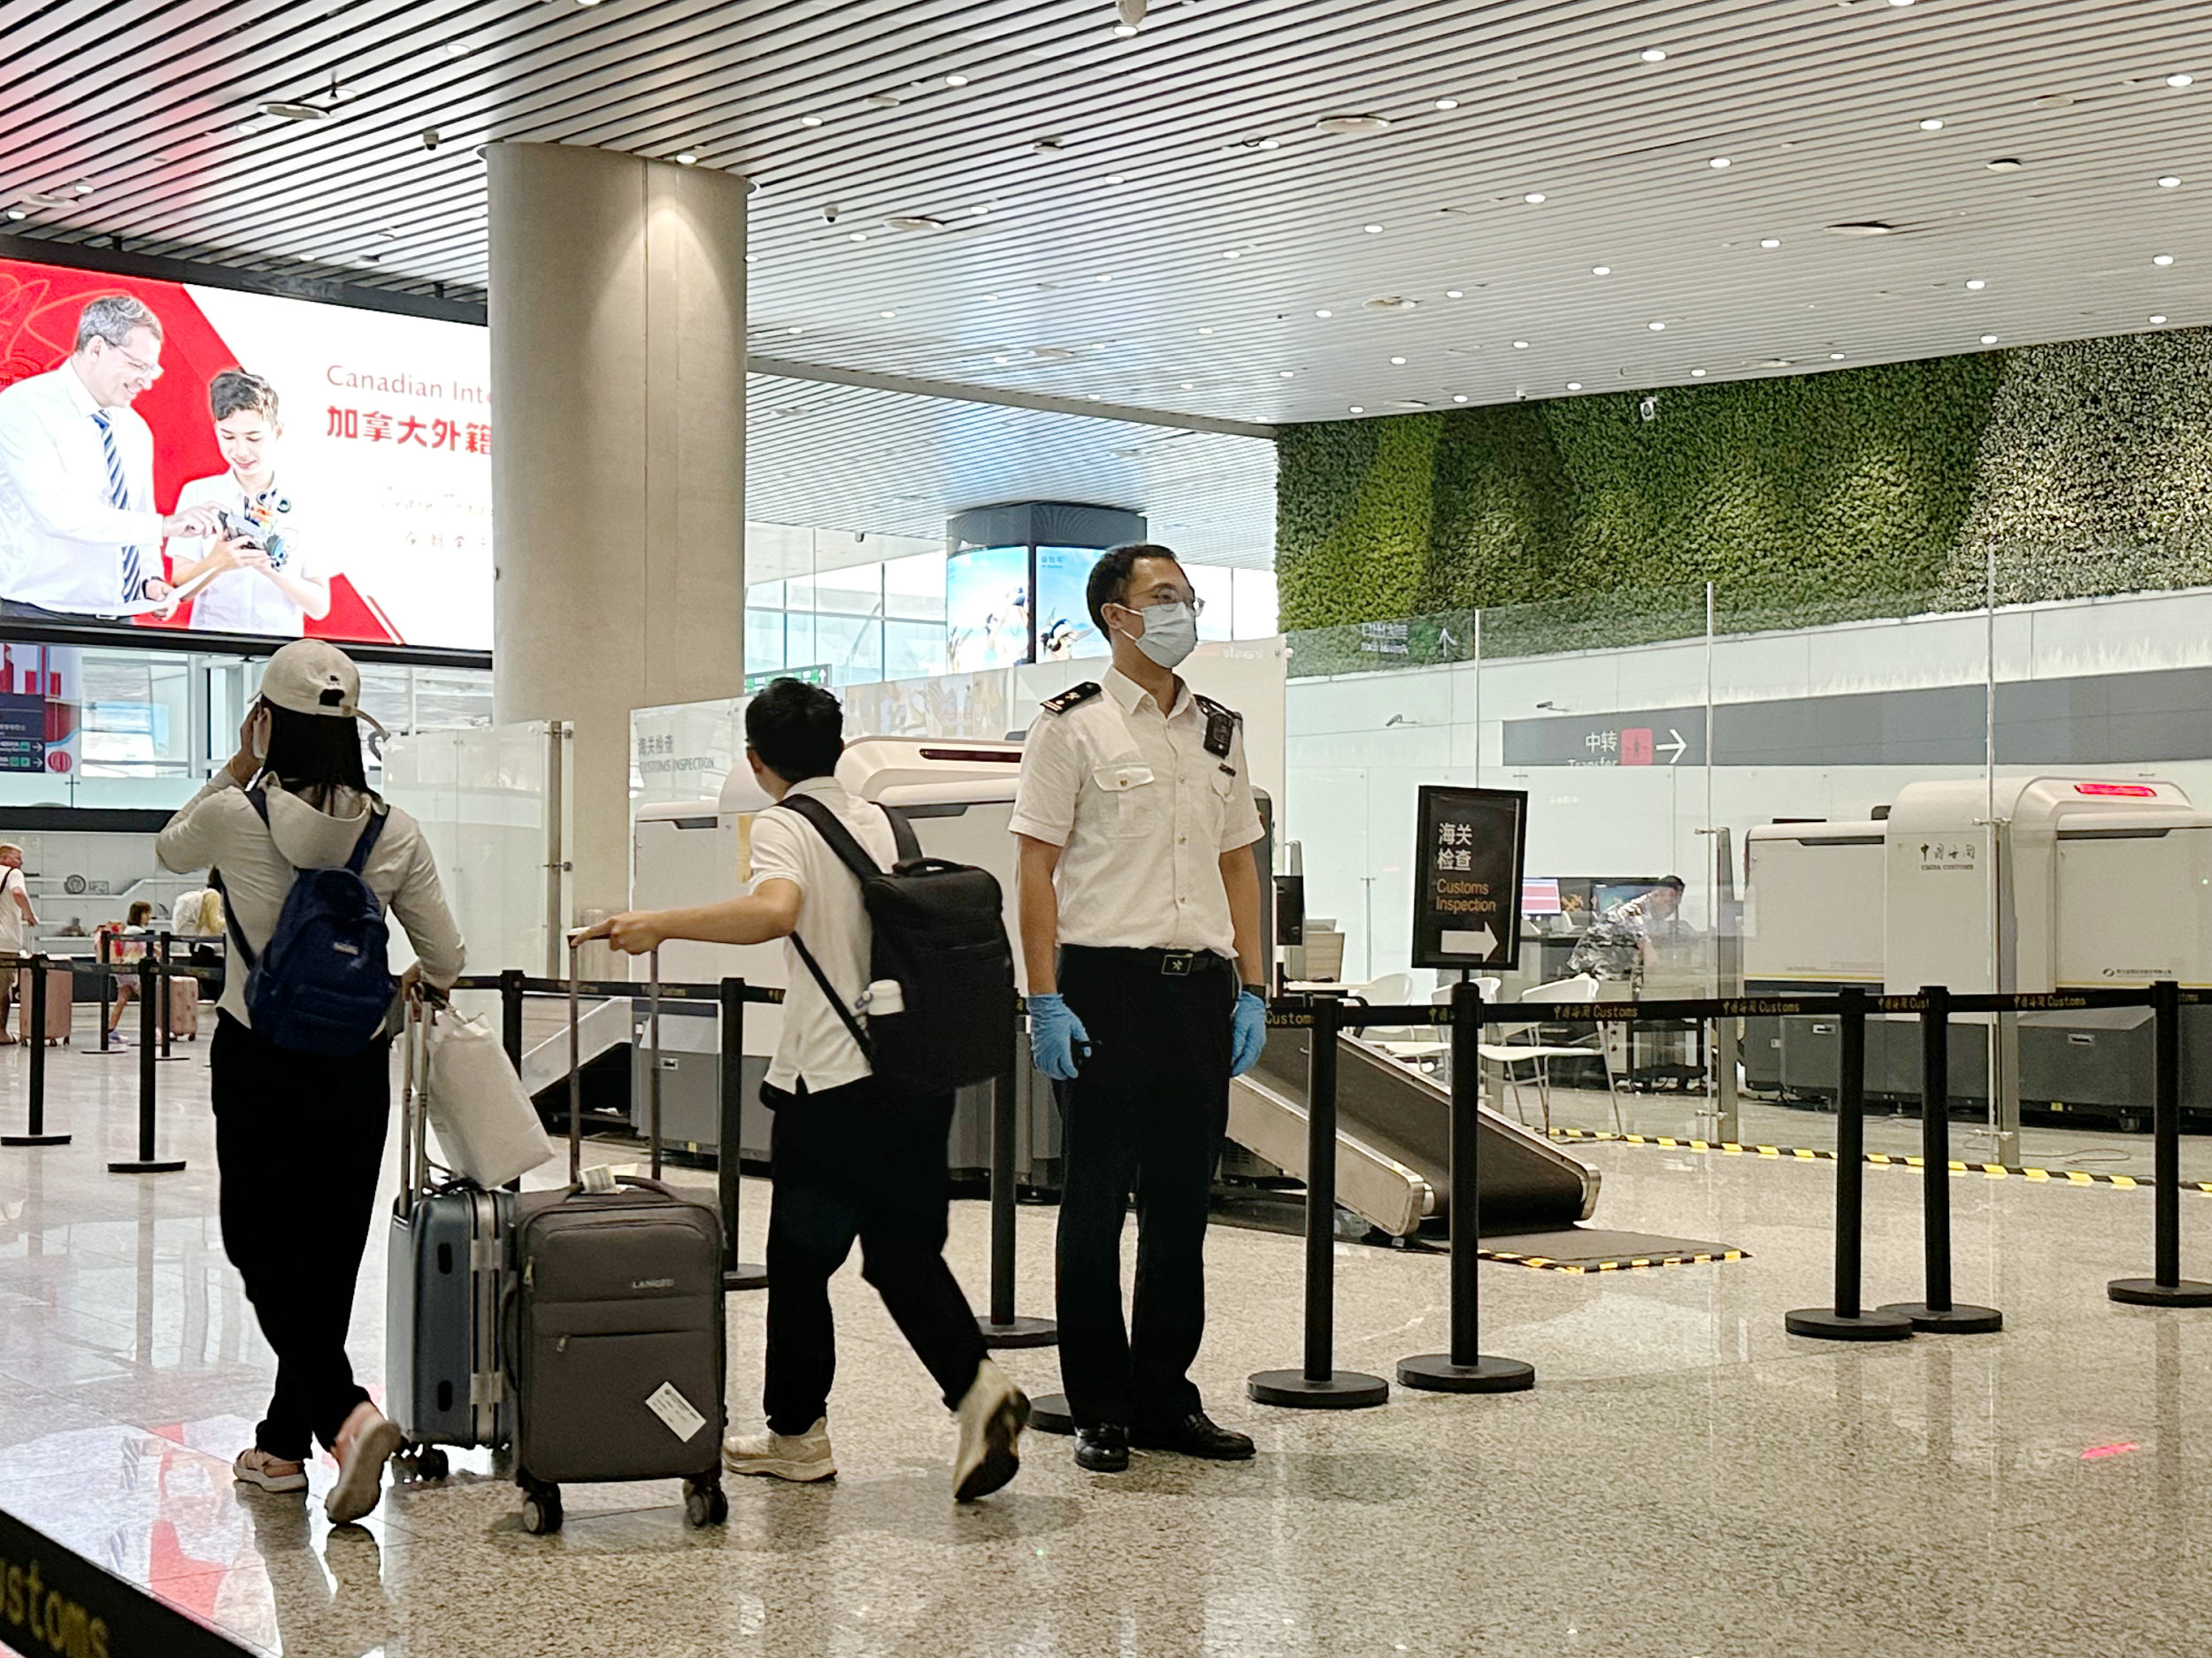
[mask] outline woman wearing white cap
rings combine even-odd
[[[158,835],[156,855],[173,871],[219,868],[239,971],[227,971],[211,1056],[223,1240],[279,1363],[268,1413],[234,1466],[238,1480],[273,1493],[306,1490],[305,1458],[319,1439],[341,1465],[325,1507],[334,1524],[357,1520],[377,1504],[383,1465],[401,1438],[354,1379],[344,1345],[360,1261],[370,1230],[389,1113],[389,1032],[380,1032],[357,1052],[311,1052],[283,1047],[252,1027],[246,970],[266,952],[298,871],[346,868],[365,841],[358,872],[380,906],[398,917],[415,949],[422,979],[447,988],[464,967],[463,944],[443,899],[431,852],[414,820],[367,789],[361,756],[358,669],[343,653],[322,640],[301,640],[273,654],[234,756]],[[296,1182],[311,1182],[314,1216],[303,1225]]]

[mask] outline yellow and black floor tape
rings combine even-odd
[[[1740,1261],[1747,1258],[1744,1251],[1731,1249],[1714,1252],[1667,1254],[1626,1258],[1594,1261],[1564,1261],[1543,1256],[1524,1255],[1503,1250],[1484,1249],[1478,1252],[1481,1260],[1525,1266],[1532,1269],[1573,1274],[1598,1273],[1662,1267]]]
[[[1549,1132],[1554,1140],[1632,1144],[1710,1154],[1813,1162],[1836,1160],[1837,1153],[1832,1149],[1790,1148],[1717,1141],[1686,1137],[1648,1135],[1555,1127]],[[2127,1175],[2070,1170],[2054,1170],[1954,1160],[1947,1164],[1952,1173],[1981,1175],[1989,1179],[2021,1178],[2031,1182],[2078,1186],[2108,1186],[2122,1189],[2150,1188],[2152,1180]],[[1869,1152],[1863,1161],[1873,1165],[1919,1169],[1924,1166],[1924,1158]],[[2212,1196],[2212,1182],[2184,1181],[2181,1187]]]

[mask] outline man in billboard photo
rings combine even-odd
[[[114,613],[127,604],[168,596],[159,559],[164,536],[206,536],[219,527],[215,509],[203,506],[165,516],[153,509],[153,435],[130,405],[159,378],[163,326],[152,310],[131,296],[110,293],[88,301],[80,313],[73,353],[58,368],[0,390],[0,616],[24,617]]]
[[[194,595],[191,622],[196,629],[302,636],[306,618],[321,619],[331,609],[330,582],[311,573],[298,528],[295,498],[276,480],[275,449],[283,432],[277,394],[267,380],[237,367],[216,374],[208,389],[216,441],[229,470],[185,483],[177,497],[179,510],[212,507],[223,521],[211,543],[183,538],[170,544],[173,580],[179,590],[211,572],[211,579]]]

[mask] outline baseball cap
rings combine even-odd
[[[262,679],[259,695],[271,704],[301,714],[363,719],[380,734],[386,734],[380,723],[359,710],[360,676],[357,665],[342,651],[325,640],[306,638],[286,644],[271,656]]]

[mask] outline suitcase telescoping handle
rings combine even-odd
[[[566,937],[570,951],[569,1023],[570,1055],[569,1079],[571,1186],[581,1186],[581,1077],[580,1017],[580,951],[584,929],[572,930]],[[657,1183],[663,1170],[661,1047],[660,1018],[662,994],[658,948],[649,954],[649,1119],[651,1178]]]
[[[417,987],[410,987],[402,999],[402,1043],[403,1060],[403,1081],[401,1108],[399,1213],[403,1219],[411,1215],[416,1199],[428,1187],[426,1096],[428,1089],[427,1032],[434,1010]]]

